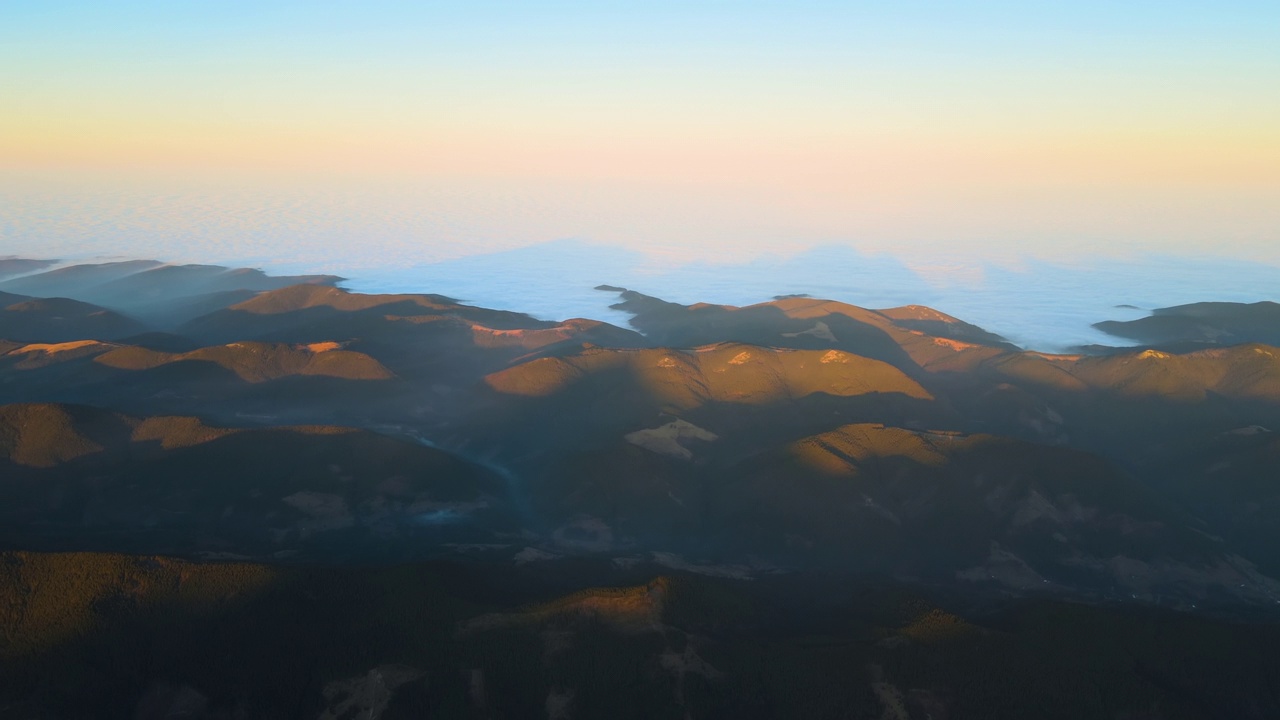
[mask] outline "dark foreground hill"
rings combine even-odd
[[[0,701],[7,716],[126,718],[598,718],[922,718],[977,719],[1125,717],[1198,719],[1275,717],[1280,711],[1280,634],[1275,626],[1230,624],[1170,613],[1043,602],[1019,602],[996,612],[952,610],[892,584],[845,588],[816,578],[746,581],[656,572],[652,567],[607,570],[560,562],[543,563],[538,572],[445,564],[355,567],[193,563],[152,556],[4,553],[0,563]],[[609,579],[604,586],[579,585],[585,575]]]

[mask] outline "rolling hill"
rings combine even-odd
[[[27,404],[0,406],[0,459],[3,526],[0,538],[5,547],[129,551],[150,547],[187,555],[215,553],[281,557],[300,552],[356,557],[366,554],[421,556],[441,552],[442,543],[474,541],[511,526],[506,484],[495,474],[438,450],[360,430],[338,427],[218,428],[189,417],[138,418],[82,406]]]
[[[755,404],[822,393],[839,396],[860,395],[870,393],[892,393],[923,400],[933,399],[921,386],[887,363],[838,351],[788,350],[728,343],[679,351],[667,349],[616,350],[592,347],[570,356],[536,359],[486,377],[486,384],[501,393],[541,398],[571,388],[577,381],[600,375],[624,374],[650,395],[653,402],[671,410],[686,410],[710,402],[735,402]]]
[[[999,337],[927,307],[913,306],[877,311],[837,302],[805,297],[790,297],[746,307],[698,304],[688,306],[670,303],[632,291],[621,292],[622,301],[612,307],[635,314],[631,323],[657,344],[686,348],[724,341],[806,349],[833,348],[887,362],[916,378],[925,370],[962,370],[981,360],[1016,348]]]
[[[56,260],[43,260],[9,257],[0,258],[0,281],[17,276],[36,272],[56,264]]]
[[[97,356],[95,362],[116,369],[143,371],[178,363],[209,363],[230,371],[245,382],[257,383],[295,375],[316,375],[355,380],[383,380],[393,377],[392,373],[368,355],[341,349],[341,344],[333,342],[297,346],[248,342],[200,349],[182,353],[169,353],[138,347],[116,348]]]

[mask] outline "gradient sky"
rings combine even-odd
[[[400,226],[395,252],[427,260],[571,237],[687,258],[721,259],[838,241],[876,252],[1071,258],[1111,252],[1213,254],[1280,264],[1280,3],[1182,2],[589,2],[8,2],[0,2],[0,187],[6,244],[24,251],[38,234],[54,252],[122,250],[120,235],[100,230],[59,236],[56,225],[93,226],[88,212],[121,213],[112,228],[159,208],[148,226],[179,242],[204,242],[257,258],[234,243],[279,243],[290,256],[307,255],[306,239],[334,234],[334,249],[358,235],[362,217],[373,235]],[[306,231],[268,233],[249,219],[278,212]]]

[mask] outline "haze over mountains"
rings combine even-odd
[[[548,320],[429,294],[364,295],[340,288],[338,276],[273,277],[257,271],[138,262],[57,267],[10,259],[0,266],[0,610],[4,633],[2,703],[29,715],[77,716],[108,686],[122,717],[422,716],[677,717],[885,716],[890,717],[1084,717],[1103,710],[1133,717],[1268,717],[1277,715],[1275,622],[1280,618],[1280,487],[1273,481],[1280,414],[1280,325],[1273,303],[1175,306],[1133,322],[1098,322],[1117,342],[1067,355],[1028,351],[973,323],[919,304],[873,309],[796,295],[744,307],[679,303],[610,285],[595,291],[629,317],[630,328],[582,318]],[[316,662],[268,681],[226,659],[256,654],[273,642],[315,648]],[[1168,658],[1169,636],[1196,647],[1235,647],[1177,661]],[[1052,678],[1028,691],[1019,662]],[[185,655],[174,636],[222,650]],[[63,664],[73,675],[50,678],[38,670]],[[1074,691],[1078,684],[1107,688],[1095,697]]]

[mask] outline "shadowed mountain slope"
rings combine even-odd
[[[0,337],[12,341],[44,343],[57,343],[84,339],[111,340],[143,332],[147,328],[135,320],[102,307],[62,297],[17,299],[0,297],[0,319]]]
[[[5,307],[27,301],[33,299],[27,296],[14,294],[12,293],[0,292],[0,307]]]
[[[1067,391],[1096,390],[1123,397],[1156,397],[1177,401],[1197,401],[1213,395],[1236,399],[1280,401],[1280,348],[1254,344],[1179,354],[1172,354],[1151,350],[1101,357],[1091,357],[1029,353],[1009,354],[985,363],[984,369],[995,372],[1003,379]]]
[[[740,474],[730,474],[716,495],[731,526],[761,539],[761,547],[805,557],[826,556],[832,562],[906,563],[913,574],[945,573],[961,581],[998,585],[1025,590],[1052,585],[1090,588],[1102,595],[1121,593],[1207,599],[1217,593],[1236,593],[1260,603],[1280,601],[1280,582],[1267,578],[1196,528],[1200,523],[1130,475],[1115,471],[1099,458],[1068,449],[1048,447],[991,436],[920,432],[874,425],[850,425],[800,441],[752,460]]]
[[[441,542],[491,538],[495,529],[508,527],[507,488],[498,476],[441,451],[355,429],[325,426],[267,428],[215,428],[189,417],[138,418],[81,406],[28,404],[0,406],[1,542],[7,547],[133,551],[145,547],[186,555],[224,552],[263,556],[322,551],[327,558],[359,556],[375,550],[380,557],[428,555],[441,552]]]
[[[1152,485],[1194,510],[1209,522],[1216,531],[1239,546],[1255,548],[1252,555],[1263,569],[1274,574],[1280,574],[1280,480],[1275,472],[1280,466],[1280,437],[1271,429],[1255,425],[1243,427],[1177,448],[1151,464]]]
[[[177,334],[166,332],[152,331],[119,339],[117,344],[140,347],[161,352],[174,353],[183,353],[200,349],[200,345],[193,340]]]
[[[529,490],[530,503],[545,524],[541,548],[553,553],[662,551],[687,556],[672,567],[700,565],[709,573],[744,577],[772,571],[821,568],[838,573],[882,573],[945,586],[963,586],[973,593],[1062,595],[1085,599],[1176,603],[1237,602],[1270,609],[1280,598],[1280,583],[1253,567],[1251,543],[1225,543],[1206,534],[1207,524],[1138,479],[1094,455],[995,436],[914,430],[866,423],[845,426],[788,442],[775,435],[727,432],[717,423],[698,418],[698,423],[681,420],[611,441],[595,434],[587,444],[564,443],[542,462],[514,459]]]

